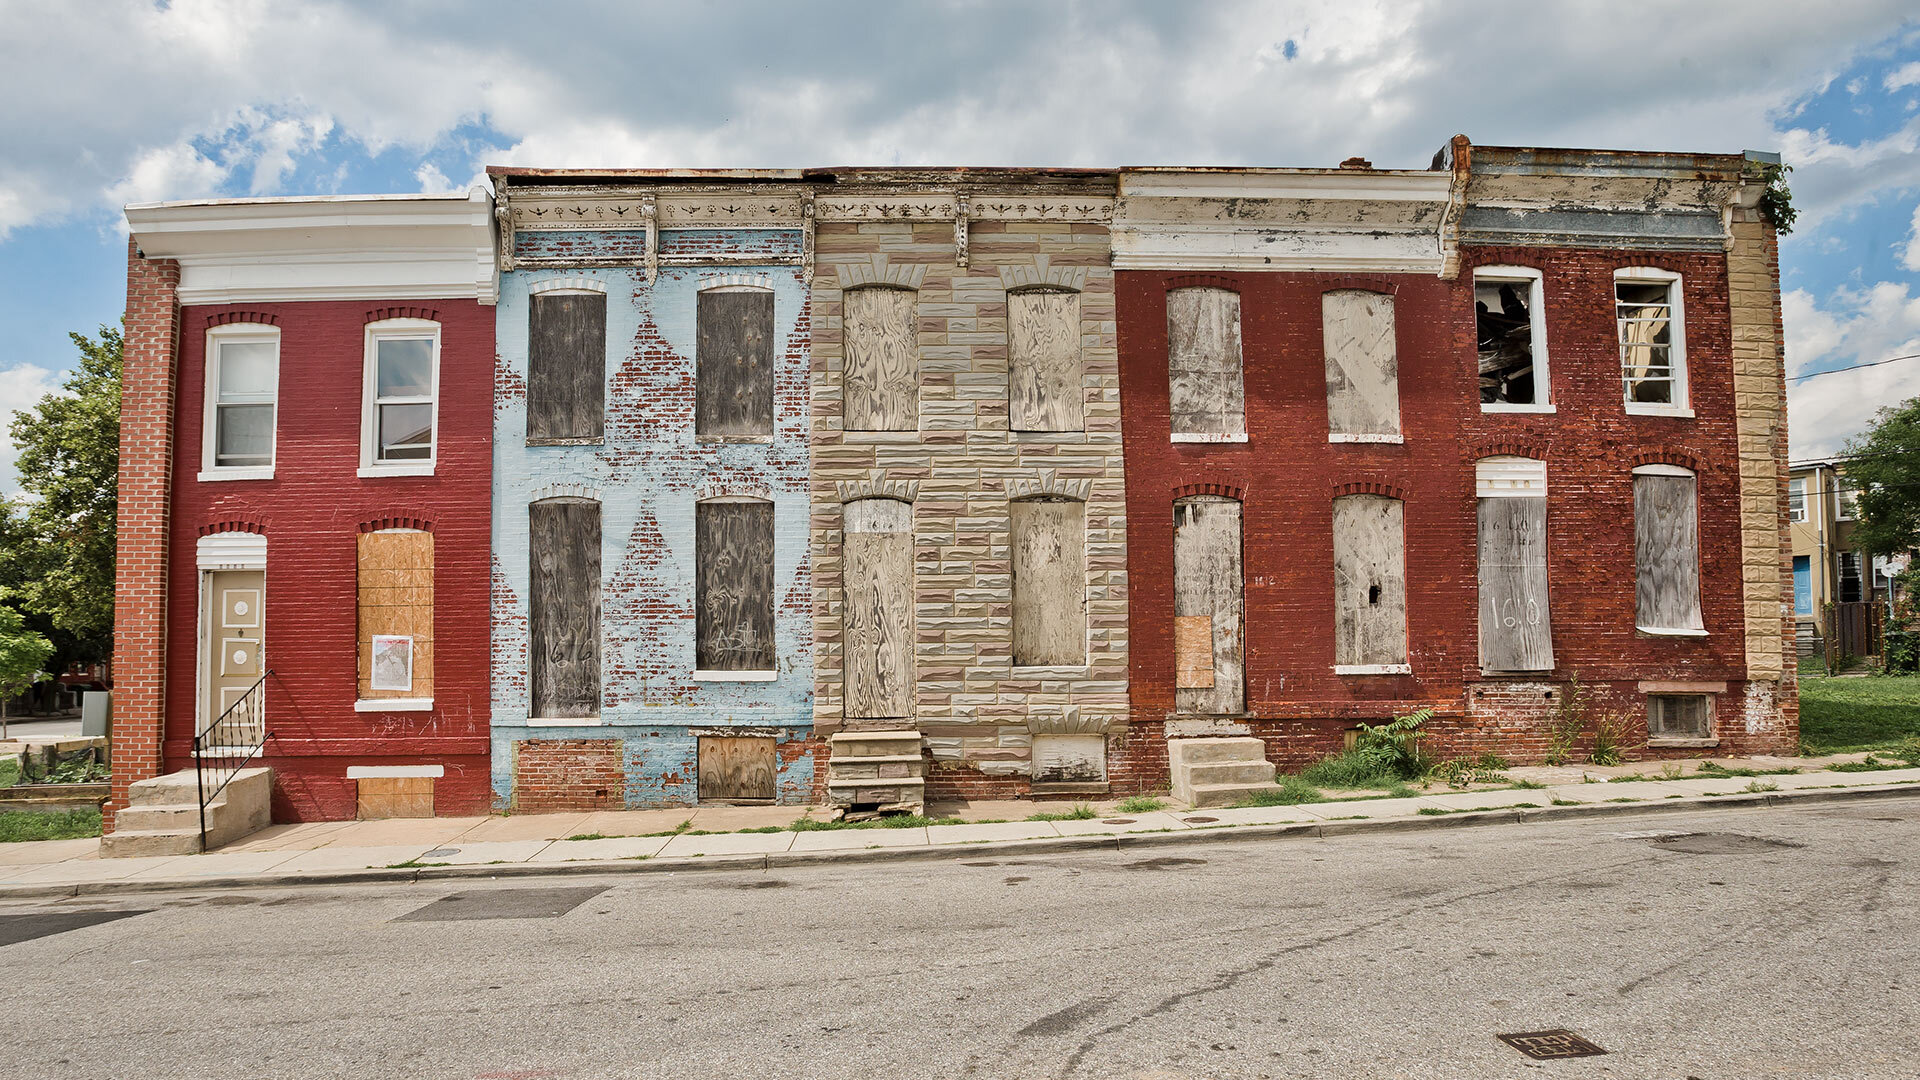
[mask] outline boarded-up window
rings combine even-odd
[[[1239,294],[1224,289],[1195,287],[1171,290],[1167,295],[1171,432],[1176,436],[1230,436],[1245,434],[1245,417]]]
[[[527,440],[601,439],[604,429],[606,298],[602,293],[551,292],[531,296],[527,380]]]
[[[729,286],[701,291],[697,299],[696,410],[696,435],[716,439],[771,436],[774,425],[774,293],[761,288]]]
[[[1331,441],[1399,441],[1401,436],[1393,297],[1384,294],[1355,290],[1335,290],[1323,294],[1323,336]]]
[[[774,507],[769,501],[741,498],[725,498],[700,502],[696,508],[696,665],[702,671],[773,671],[775,666],[773,569],[774,553]]]
[[[697,740],[697,796],[702,802],[741,803],[761,803],[774,801],[777,793],[777,755],[775,738],[761,736],[700,736]]]
[[[1014,431],[1084,431],[1083,380],[1080,334],[1081,297],[1075,290],[1041,288],[1009,293],[1007,297],[1009,364],[1009,426]]]
[[[1546,555],[1546,469],[1543,461],[1513,457],[1483,458],[1477,465],[1480,659],[1486,671],[1547,671],[1553,667]]]
[[[914,585],[912,505],[887,498],[865,498],[845,504],[843,511],[843,651],[844,715],[849,718],[902,718],[914,715]]]
[[[1634,503],[1637,575],[1636,592],[1636,625],[1645,631],[1703,631],[1700,595],[1696,479],[1691,471],[1676,466],[1650,465],[1634,469]]]
[[[1407,624],[1403,535],[1403,509],[1400,499],[1359,493],[1334,499],[1333,528],[1335,567],[1335,668],[1361,669],[1351,673],[1405,671],[1408,661]]]
[[[433,697],[433,589],[434,551],[432,534],[407,528],[359,534],[357,546],[358,596],[358,697],[362,700]]]
[[[1177,711],[1184,713],[1235,714],[1244,712],[1244,623],[1241,504],[1237,500],[1216,496],[1193,496],[1178,500],[1174,507],[1174,597]]]
[[[848,290],[843,297],[843,323],[844,359],[842,399],[844,431],[873,431],[915,430],[917,423],[918,370],[916,324],[916,292],[879,286]]]
[[[1712,696],[1705,694],[1648,695],[1649,738],[1653,740],[1672,739],[1696,740],[1710,738],[1712,734]]]
[[[589,717],[600,713],[601,505],[594,500],[556,497],[530,505],[530,647],[531,715],[544,718]]]
[[[1085,664],[1087,625],[1085,590],[1084,502],[1065,498],[1043,497],[1016,501],[1010,505],[1012,541],[1013,663],[1018,666]]]
[[[1100,734],[1035,734],[1032,739],[1033,782],[1037,784],[1104,784],[1107,780],[1106,737]]]

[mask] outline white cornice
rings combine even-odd
[[[496,298],[491,197],[478,187],[465,196],[336,196],[132,205],[125,209],[135,243],[147,257],[175,259],[181,264],[180,302],[186,304],[318,300],[400,300],[473,298],[490,305]]]

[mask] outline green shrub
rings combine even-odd
[[[1155,796],[1137,795],[1126,798],[1117,804],[1117,812],[1132,814],[1147,813],[1163,809],[1169,804],[1164,800]]]
[[[1421,728],[1433,715],[1432,708],[1423,709],[1380,725],[1361,724],[1353,748],[1308,767],[1300,775],[1309,783],[1325,787],[1364,788],[1384,788],[1424,777],[1433,769],[1433,762],[1419,748]]]

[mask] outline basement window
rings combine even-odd
[[[1712,738],[1713,698],[1706,694],[1661,694],[1647,696],[1649,742],[1707,740]]]
[[[1474,289],[1478,358],[1478,387],[1483,411],[1552,411],[1547,363],[1542,278],[1540,271],[1521,267],[1483,267],[1474,272]]]

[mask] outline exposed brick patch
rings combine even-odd
[[[583,739],[579,740],[533,740],[512,742],[514,780],[512,810],[522,813],[583,812],[626,809],[622,742],[615,739]]]

